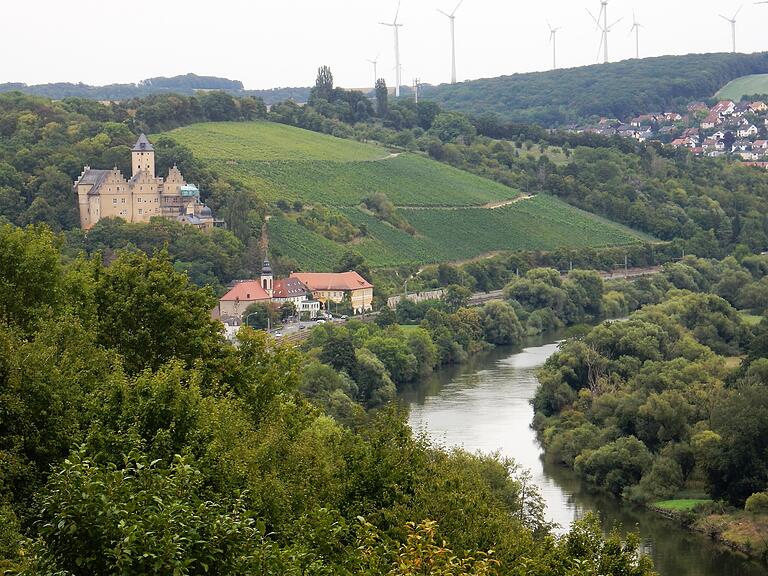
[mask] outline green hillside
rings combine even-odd
[[[168,132],[168,136],[192,149],[195,155],[221,173],[255,190],[271,202],[300,200],[304,205],[318,204],[337,209],[355,225],[365,228],[367,235],[354,241],[352,247],[376,267],[429,263],[467,259],[491,252],[511,250],[547,250],[562,247],[594,247],[635,243],[641,238],[633,231],[579,210],[551,197],[542,195],[528,199],[520,199],[519,191],[416,154],[393,154],[383,147],[340,139],[284,125],[264,122],[199,124]],[[271,250],[293,259],[304,269],[330,269],[350,245],[335,242],[302,226],[292,217],[278,212],[268,223]],[[362,199],[376,192],[383,192],[398,208],[399,213],[417,230],[413,236],[378,219],[360,206]],[[511,202],[495,209],[486,206]]]
[[[768,94],[768,74],[754,74],[735,79],[730,82],[718,91],[716,97],[722,99],[729,99],[739,102],[743,96],[759,94]]]
[[[657,57],[544,72],[512,75],[425,88],[424,96],[446,107],[477,115],[485,113],[495,113],[508,120],[554,126],[577,122],[593,116],[606,116],[624,119],[639,114],[681,108],[690,101],[709,98],[729,81],[748,75],[768,73],[768,53],[744,54],[724,54],[720,53]]]
[[[168,132],[169,136],[192,149],[195,155],[222,174],[258,191],[266,200],[275,201],[281,199],[323,203],[334,206],[353,206],[372,193],[383,192],[397,205],[420,206],[464,206],[479,205],[513,198],[520,193],[505,186],[414,154],[392,154],[386,148],[333,137],[285,125],[266,122],[212,123],[198,124]]]

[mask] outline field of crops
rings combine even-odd
[[[716,93],[716,97],[722,99],[729,99],[738,102],[744,95],[764,94],[768,94],[768,74],[759,74],[755,75],[744,76],[730,82]]]
[[[301,200],[306,203],[318,202],[334,206],[354,206],[371,193],[383,192],[397,205],[414,206],[473,206],[514,198],[519,192],[503,185],[414,154],[392,156],[385,148],[331,137],[288,126],[263,122],[247,123],[213,123],[199,124],[172,131],[166,134],[192,149],[195,154],[218,172],[258,192],[267,200]]]
[[[343,213],[354,222],[367,225],[370,236],[352,247],[361,254],[375,267],[384,267],[415,263],[421,264],[469,259],[490,252],[512,250],[550,250],[565,246],[574,248],[632,244],[641,238],[633,231],[574,208],[554,198],[540,195],[533,198],[496,210],[476,208],[452,209],[402,209],[402,213],[418,231],[417,236],[411,236],[386,224],[357,208],[344,208]],[[346,248],[309,232],[287,219],[273,218],[270,222],[270,237],[273,245],[279,245],[284,253],[293,258],[304,268],[326,269],[332,267]]]

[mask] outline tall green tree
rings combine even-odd
[[[96,280],[95,299],[97,306],[99,339],[105,346],[113,348],[122,355],[127,370],[133,373],[148,367],[154,369],[173,358],[178,358],[190,365],[198,359],[215,357],[223,342],[219,324],[210,317],[216,301],[210,288],[200,289],[191,284],[187,276],[176,272],[166,253],[161,253],[151,257],[139,252],[123,252],[112,264],[101,272]]]
[[[375,86],[376,110],[378,116],[383,119],[387,117],[389,112],[389,104],[388,100],[389,96],[386,82],[383,78],[377,80]]]
[[[334,87],[334,79],[330,67],[323,65],[318,70],[315,85],[311,91],[310,102],[320,100],[331,101]]]

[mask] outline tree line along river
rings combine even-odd
[[[626,530],[639,530],[643,551],[653,558],[657,572],[662,576],[766,576],[768,566],[751,561],[700,534],[690,532],[671,521],[640,507],[588,489],[572,471],[546,462],[542,456],[542,449],[532,428],[533,409],[530,403],[538,385],[535,372],[556,351],[561,333],[529,340],[524,348],[501,348],[476,356],[467,365],[443,369],[400,396],[410,406],[410,424],[416,430],[424,430],[436,443],[449,447],[458,446],[470,451],[497,452],[502,456],[510,457],[529,470],[545,501],[547,519],[559,525],[558,533],[566,531],[572,522],[590,511],[598,512],[606,529],[618,523]]]

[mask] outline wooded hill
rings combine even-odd
[[[640,114],[682,108],[690,101],[710,98],[727,83],[742,76],[768,72],[768,53],[742,54],[726,54],[719,53],[659,57],[544,72],[520,74],[424,88],[424,96],[439,103],[443,107],[462,111],[476,115],[495,113],[508,120],[535,123],[551,127],[575,123],[593,116],[605,116],[623,119]]]
[[[174,93],[189,96],[201,91],[216,90],[239,96],[251,96],[261,98],[268,104],[289,100],[306,103],[310,91],[310,87],[286,88],[275,88],[263,90],[245,90],[241,81],[212,76],[199,76],[192,73],[171,77],[156,77],[142,80],[137,83],[122,83],[97,86],[80,83],[64,82],[29,85],[18,82],[0,83],[0,93],[16,91],[31,95],[41,96],[57,100],[68,98],[83,98],[93,100],[116,100],[120,101],[153,95]]]

